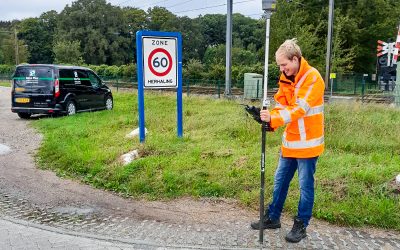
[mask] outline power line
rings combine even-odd
[[[189,0],[181,3],[179,3],[175,4],[167,7],[165,8],[170,8],[185,4],[194,0]]]
[[[329,6],[329,4],[327,5],[324,3],[304,4],[298,1],[290,1],[294,4],[296,4],[300,6],[300,8],[318,8],[322,6]],[[352,3],[357,3],[357,1],[355,0],[350,0],[350,1],[335,3],[335,6],[339,6]]]
[[[134,5],[135,5],[137,6],[137,8],[143,8],[147,6],[154,5],[152,4],[157,4],[163,2],[168,1],[170,0],[165,0],[153,3],[148,4],[148,3],[145,2],[149,2],[147,0],[143,0],[141,1],[136,1],[138,2],[131,4]],[[117,4],[118,6],[122,6],[120,5],[125,4],[134,0],[126,0],[124,1],[123,1]],[[138,6],[136,5],[138,5],[139,4],[143,4],[141,3],[147,3],[144,6]]]
[[[121,5],[129,2],[133,0],[127,0],[125,1],[120,2],[116,5],[118,6],[122,6]]]
[[[213,8],[224,6],[228,5],[226,4],[219,4],[221,5],[217,5],[205,7],[194,9],[187,10],[175,12],[176,13],[181,13],[194,11]]]
[[[256,14],[252,14],[244,15],[245,16],[261,16],[265,13],[254,13]]]
[[[188,9],[180,11],[174,11],[174,14],[184,13],[189,12],[201,10],[210,9],[220,7],[227,6],[227,3],[223,3],[221,4],[215,4],[215,5],[198,8]],[[169,1],[171,0],[163,0],[152,3],[143,5],[144,6],[138,6],[135,4],[137,8],[143,8],[143,9],[147,7],[154,6],[160,3],[164,3]],[[192,0],[187,0],[185,1],[176,3],[169,6],[165,6],[166,9],[172,8],[194,1]],[[232,3],[235,4],[239,4],[256,1],[257,0],[241,0],[243,1],[239,1]],[[129,2],[134,0],[126,0],[121,2],[117,5],[121,5]],[[262,12],[261,14],[257,14],[245,15],[246,16],[251,16],[262,15]],[[143,2],[145,1],[141,1],[139,2]]]
[[[139,8],[143,8],[154,5],[164,2],[165,4],[166,1],[170,1],[168,0],[162,0],[155,3],[149,4],[148,4],[144,6],[143,6]]]
[[[194,9],[179,11],[173,13],[182,13],[194,11],[208,9],[219,7],[226,6],[227,4],[225,3],[223,4],[222,4],[210,6]],[[255,1],[256,0],[245,0],[243,1],[236,2],[233,4],[238,4],[243,3]]]

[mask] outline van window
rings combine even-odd
[[[89,71],[88,73],[89,77],[91,83],[94,88],[97,88],[101,87],[101,80],[93,73]]]
[[[66,84],[69,85],[74,84],[74,75],[73,70],[69,69],[59,69],[59,77],[60,85],[64,86],[62,85]]]
[[[13,77],[13,87],[16,92],[32,93],[47,94],[52,94],[53,88],[53,82],[54,78],[53,69],[50,67],[39,67],[25,66],[27,67],[21,66],[23,67],[17,67]]]
[[[81,84],[85,86],[90,87],[92,86],[90,82],[90,80],[86,71],[80,69],[78,70],[74,70],[75,77],[78,77],[74,79],[79,79],[80,83]]]

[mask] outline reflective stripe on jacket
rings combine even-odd
[[[301,158],[309,158],[319,156],[324,150],[324,82],[320,74],[315,68],[311,67],[305,59],[301,57],[300,67],[299,71],[295,78],[294,82],[286,78],[282,73],[279,80],[279,89],[274,98],[276,102],[276,106],[271,112],[271,127],[275,128],[286,125],[286,128],[282,137],[282,156],[286,157]]]

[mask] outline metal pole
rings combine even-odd
[[[231,94],[231,72],[232,58],[231,54],[232,48],[232,12],[233,0],[227,0],[227,12],[226,41],[226,67],[225,88],[225,96],[229,97]]]
[[[261,126],[262,134],[261,149],[260,172],[260,217],[259,226],[260,224],[259,233],[259,240],[260,244],[263,244],[263,230],[264,230],[263,226],[264,210],[265,210],[264,205],[265,181],[265,161],[266,139],[267,123],[262,121],[262,128]],[[262,108],[264,110],[270,106],[270,102],[267,94],[268,84],[268,72],[269,50],[269,45],[270,23],[270,18],[272,13],[269,11],[265,11],[266,25],[266,34],[265,49],[264,82],[264,90]]]
[[[17,32],[16,28],[14,29],[15,41],[15,60],[17,66],[19,63],[19,51]]]
[[[265,211],[264,204],[265,183],[265,161],[266,141],[266,136],[267,124],[266,122],[262,122],[261,130],[262,130],[261,156],[260,167],[260,217],[259,226],[260,224],[259,233],[259,240],[260,244],[263,244],[263,234],[264,226],[263,228],[264,214],[264,209]]]
[[[329,11],[328,28],[327,47],[326,59],[326,63],[325,82],[327,88],[329,81],[329,77],[331,68],[331,64],[332,44],[333,24],[334,12],[334,0],[329,0]]]
[[[268,75],[269,53],[269,44],[270,24],[270,18],[272,13],[268,11],[265,11],[266,25],[266,34],[265,49],[265,53],[264,72],[264,91],[262,107],[268,108],[270,106],[270,102],[268,96],[267,97]]]

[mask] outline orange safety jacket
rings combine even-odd
[[[279,89],[274,98],[276,102],[276,106],[271,112],[271,121],[270,126],[274,129],[281,126],[286,125],[286,128],[282,137],[282,141],[281,152],[283,157],[304,158],[309,158],[321,155],[324,150],[324,82],[319,72],[314,68],[310,66],[306,60],[302,57],[300,63],[300,68],[293,82],[281,74],[279,81]]]

